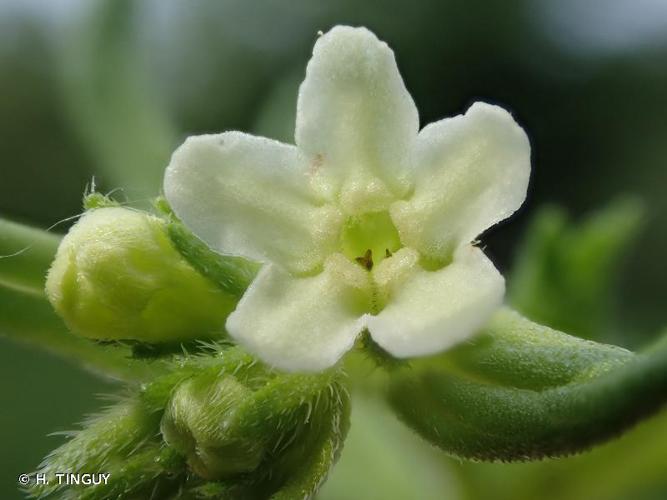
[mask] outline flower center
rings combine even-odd
[[[402,247],[398,232],[387,211],[382,211],[349,216],[343,227],[340,238],[341,251],[349,259],[356,262],[369,271],[380,262],[391,255]]]

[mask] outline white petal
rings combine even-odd
[[[399,250],[390,257],[384,259],[372,269],[372,275],[376,288],[374,310],[385,306],[389,301],[397,288],[414,274],[414,270],[419,266],[419,254],[416,250],[404,247]]]
[[[413,247],[430,257],[443,259],[461,244],[468,243],[488,228],[509,216],[520,207],[525,198],[530,171],[530,145],[525,133],[516,123],[508,112],[499,107],[476,102],[465,114],[428,125],[419,134],[415,159],[417,169],[415,173],[416,182],[414,194],[410,200],[397,202],[391,207],[390,212],[405,245]]]
[[[337,26],[317,40],[306,73],[306,77],[299,91],[295,140],[299,148],[306,153],[313,166],[313,183],[323,192],[333,197],[346,188],[358,192],[369,176],[378,178],[386,185],[381,189],[403,193],[407,189],[408,159],[418,132],[418,116],[416,108],[400,76],[392,50],[367,29]],[[353,179],[355,171],[366,170],[360,179]],[[343,187],[347,180],[352,186]],[[354,199],[358,199],[358,195],[350,195]]]
[[[295,147],[237,132],[191,137],[175,151],[165,175],[164,186],[166,197],[175,213],[195,234],[220,253],[236,255],[264,262],[276,262],[296,273],[309,271],[322,263],[337,241],[341,219],[338,208],[322,205],[308,186],[307,167]]]
[[[367,317],[367,326],[373,339],[390,354],[400,358],[433,354],[446,349],[475,334],[501,303],[504,293],[504,280],[494,266],[478,248],[466,245],[457,250],[454,260],[451,264],[435,272],[426,271],[416,266],[412,275],[393,290],[387,305],[378,315]]]
[[[363,328],[364,301],[357,299],[366,295],[364,288],[368,282],[367,273],[359,266],[352,263],[339,254],[334,254],[325,264],[323,272],[313,277],[296,278],[275,266],[269,265],[265,266],[243,296],[236,309],[228,318],[226,326],[231,336],[266,363],[288,371],[318,371],[333,365],[344,353],[352,347],[357,336]]]

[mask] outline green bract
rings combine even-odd
[[[51,303],[72,331],[83,336],[96,339],[131,339],[149,342],[164,342],[220,336],[225,317],[233,309],[235,300],[194,269],[173,246],[166,230],[166,222],[158,218],[138,211],[117,207],[95,209],[87,212],[62,240],[46,281],[46,293]]]

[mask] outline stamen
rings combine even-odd
[[[368,271],[372,270],[373,266],[372,251],[373,250],[367,249],[364,255],[360,257],[355,258],[355,261],[364,267]]]

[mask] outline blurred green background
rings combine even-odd
[[[534,318],[577,334],[636,348],[648,342],[665,324],[667,289],[667,87],[667,3],[662,0],[463,0],[383,1],[233,0],[188,2],[164,1],[2,0],[0,12],[0,216],[46,228],[80,213],[82,192],[94,176],[98,189],[138,205],[159,192],[161,175],[172,150],[188,135],[238,128],[291,142],[296,92],[317,33],[336,24],[366,25],[394,49],[403,77],[420,110],[422,124],[464,111],[475,99],[496,103],[510,109],[529,134],[533,150],[533,170],[528,201],[515,217],[484,236],[487,252],[508,275],[515,305]],[[529,464],[467,464],[443,456],[408,433],[373,400],[358,394],[351,435],[342,459],[321,495],[326,499],[667,499],[667,414],[653,418],[622,438],[580,457]],[[0,498],[18,498],[16,476],[35,469],[42,457],[63,440],[46,434],[74,428],[82,416],[103,404],[96,394],[114,391],[114,385],[92,377],[66,361],[0,338]],[[608,225],[612,233],[630,217],[633,234],[617,244],[601,237],[603,246],[620,249],[608,267],[603,261],[588,296],[568,295],[570,282],[552,269],[581,266],[587,270],[605,259],[596,251],[585,257],[567,254],[570,243],[586,237],[586,225]],[[546,233],[553,235],[551,260],[535,249]],[[570,223],[607,206],[612,207],[575,231]],[[583,321],[594,308],[602,319],[595,324]],[[545,275],[526,264],[538,259]],[[52,230],[63,232],[71,222],[63,222]],[[609,203],[630,194],[633,201]],[[547,204],[565,209],[541,210]],[[617,294],[606,294],[613,284]]]

